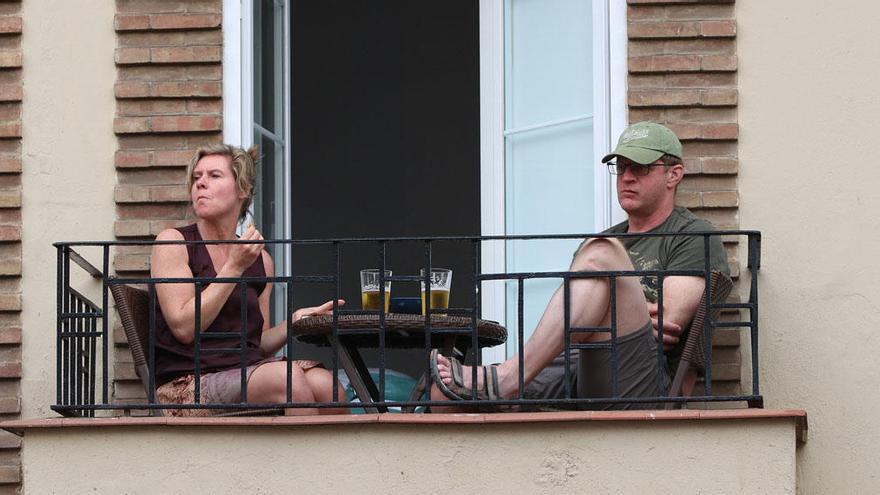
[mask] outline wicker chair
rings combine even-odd
[[[135,370],[143,385],[149,404],[156,404],[155,389],[150,386],[150,371],[146,351],[149,347],[149,322],[150,310],[149,297],[146,291],[131,286],[119,284],[110,284],[110,290],[115,302],[134,362]],[[219,412],[215,416],[270,415],[280,415],[284,413],[284,409],[280,407],[265,409],[249,409]],[[150,413],[154,416],[164,416],[162,409],[151,409]]]
[[[720,271],[712,270],[709,283],[712,297],[708,318],[706,308],[706,293],[704,292],[699,304],[686,339],[682,355],[669,390],[669,397],[677,397],[682,395],[682,385],[687,375],[695,370],[701,372],[705,371],[706,364],[705,345],[705,334],[704,330],[710,321],[716,321],[720,315],[721,309],[715,306],[724,302],[733,288],[732,280]],[[681,407],[681,403],[667,403],[667,409]]]

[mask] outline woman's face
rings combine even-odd
[[[231,169],[231,158],[224,155],[206,155],[199,160],[193,170],[191,197],[193,207],[197,216],[203,219],[221,218],[231,215],[237,219],[245,194],[239,190],[234,174]]]

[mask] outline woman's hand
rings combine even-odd
[[[253,264],[264,249],[264,244],[260,243],[247,244],[241,243],[235,243],[229,245],[228,255],[226,264],[237,273],[242,273]],[[261,234],[253,225],[249,225],[248,230],[238,239],[241,241],[262,241],[263,238]]]
[[[333,301],[331,300],[319,306],[302,308],[295,311],[292,316],[292,321],[295,322],[307,316],[313,316],[331,314],[333,309]],[[337,302],[339,306],[343,306],[346,302],[340,298]]]

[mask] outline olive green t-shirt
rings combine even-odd
[[[638,270],[705,270],[704,256],[705,250],[703,235],[678,235],[674,236],[631,237],[619,238],[627,249],[634,268]],[[651,233],[674,232],[703,232],[716,230],[710,222],[699,218],[684,207],[676,206],[668,218],[660,225],[649,231]],[[710,236],[709,241],[710,268],[730,276],[726,255],[720,236]],[[641,277],[642,287],[649,302],[657,302],[658,286],[657,277]],[[608,229],[604,233],[627,233],[629,223],[625,221]]]
[[[619,238],[627,249],[635,270],[705,270],[705,250],[703,235],[678,235],[676,236],[624,237]],[[653,233],[670,232],[703,232],[716,230],[710,222],[697,217],[684,207],[676,206],[668,218],[660,225],[649,231]],[[729,276],[730,274],[725,251],[720,236],[710,236],[709,269],[718,270]],[[640,281],[648,301],[657,302],[659,280],[654,276],[643,276]],[[673,350],[666,354],[671,362],[676,362],[682,351],[685,340],[683,337]],[[628,222],[623,221],[602,233],[626,233],[628,229]]]

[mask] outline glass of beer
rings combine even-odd
[[[390,278],[392,275],[392,270],[385,270],[385,279],[384,304],[382,304],[382,295],[380,291],[380,270],[376,269],[366,269],[360,271],[362,300],[362,309],[376,311],[384,308],[384,312],[388,314],[390,300],[391,286]]]
[[[448,308],[451,287],[452,273],[451,269],[433,268],[429,277],[430,283],[430,309],[444,309]],[[424,279],[425,273],[424,269],[420,269],[420,274],[423,279],[421,282],[421,299],[422,315],[426,315],[426,292]]]

